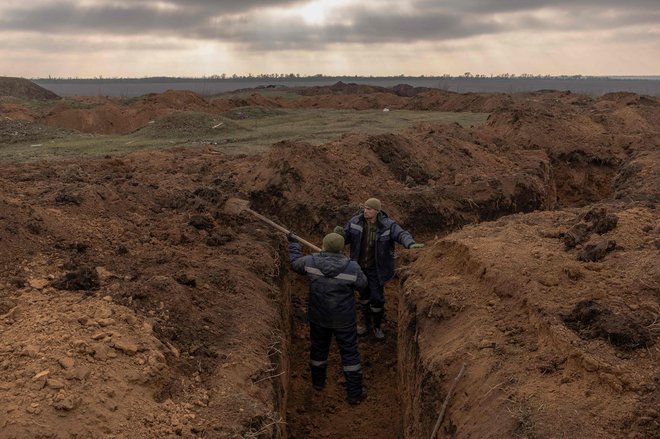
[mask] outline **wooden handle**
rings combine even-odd
[[[247,211],[256,217],[277,229],[288,235],[291,231],[277,224],[271,220],[249,208],[243,209]],[[320,248],[298,236],[294,234],[292,234],[293,237],[302,244],[303,244],[315,251],[319,252],[323,250]]]

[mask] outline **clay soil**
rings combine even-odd
[[[75,109],[56,100],[37,111],[16,99],[0,103],[2,123],[37,140],[42,129],[121,134],[139,129],[159,115],[187,111],[219,113],[246,105],[270,108],[374,108],[489,112],[489,120],[480,126],[418,124],[404,131],[382,135],[348,134],[320,146],[284,140],[260,155],[226,155],[213,146],[145,151],[99,159],[0,164],[0,438],[429,438],[446,397],[448,404],[437,436],[451,438],[646,438],[659,437],[660,225],[657,207],[660,191],[660,103],[656,98],[616,92],[599,98],[552,91],[523,94],[462,94],[398,87],[383,90],[341,84],[301,92],[299,99],[267,98],[255,92],[248,100],[212,99],[177,91],[127,101],[81,97]],[[387,285],[386,341],[359,340],[368,398],[356,407],[346,404],[337,349],[332,347],[328,387],[319,393],[311,388],[307,362],[306,279],[289,271],[285,236],[247,213],[227,209],[231,198],[247,200],[252,208],[316,243],[333,227],[346,221],[369,195],[381,198],[385,210],[427,247],[415,251],[397,248],[397,277]],[[463,364],[466,369],[451,395],[447,393]]]

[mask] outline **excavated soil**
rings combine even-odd
[[[448,402],[437,437],[642,438],[658,437],[660,276],[659,170],[660,106],[657,98],[620,93],[595,99],[570,93],[544,92],[515,95],[465,94],[402,87],[380,90],[341,84],[309,91],[295,101],[254,95],[248,100],[204,99],[190,92],[170,92],[127,101],[81,97],[78,109],[58,104],[39,114],[16,102],[7,108],[29,124],[98,133],[124,133],[143,127],[157,116],[183,112],[215,114],[245,105],[286,107],[376,108],[490,112],[486,125],[477,127],[420,124],[402,132],[372,136],[354,133],[319,146],[282,141],[260,156],[226,156],[211,148],[168,149],[93,160],[0,165],[0,438],[430,438],[444,402]],[[308,330],[305,320],[306,279],[289,272],[285,237],[248,213],[225,209],[230,197],[247,200],[252,208],[314,242],[358,210],[360,202],[372,195],[382,199],[385,210],[427,247],[417,251],[397,249],[398,276],[387,286],[386,341],[359,340],[368,398],[359,406],[345,403],[338,354],[333,346],[327,390],[313,391],[307,366]],[[466,370],[451,395],[448,391],[463,364]]]

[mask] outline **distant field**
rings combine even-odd
[[[362,111],[325,109],[284,110],[259,107],[241,107],[219,115],[191,112],[174,113],[156,120],[142,129],[127,135],[104,135],[74,134],[53,136],[47,133],[45,138],[31,137],[29,143],[12,143],[0,147],[0,161],[23,162],[42,160],[90,158],[129,153],[140,149],[211,145],[219,151],[232,154],[244,153],[249,154],[265,151],[272,144],[282,140],[304,141],[313,144],[324,143],[346,133],[382,134],[400,131],[420,122],[447,123],[458,123],[464,126],[481,125],[489,115],[484,113],[454,113],[399,110],[386,112],[375,110]]]
[[[612,92],[629,92],[656,96],[660,96],[660,77],[640,78],[611,78],[599,77],[556,79],[524,78],[509,79],[503,78],[454,78],[432,77],[331,77],[288,79],[287,78],[269,79],[256,78],[248,79],[188,79],[166,78],[133,79],[113,80],[109,79],[89,80],[34,80],[37,84],[61,96],[106,96],[133,97],[151,93],[161,93],[169,89],[188,90],[207,96],[243,89],[272,86],[297,87],[322,86],[331,85],[337,82],[364,84],[375,86],[390,87],[400,84],[408,84],[415,87],[439,88],[449,91],[462,93],[471,92],[497,92],[508,93],[544,90],[560,90],[597,96]]]

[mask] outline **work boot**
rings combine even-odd
[[[373,333],[376,339],[379,340],[384,340],[385,337],[384,334],[380,328],[374,328],[373,331]]]
[[[327,366],[311,366],[312,385],[315,390],[321,390],[325,387]]]
[[[366,397],[367,396],[367,392],[366,388],[362,387],[361,394],[360,394],[356,396],[348,396],[347,400],[349,404],[353,405],[357,405],[361,403]]]

